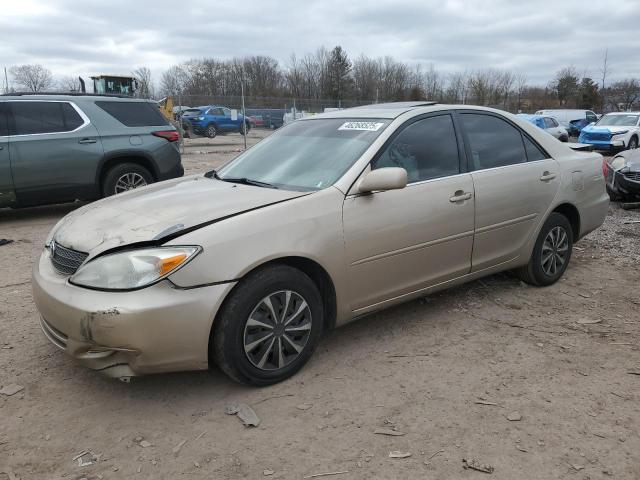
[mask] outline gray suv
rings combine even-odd
[[[0,96],[0,207],[19,207],[70,201],[77,199],[92,200],[163,180],[182,176],[184,172],[178,146],[179,133],[163,116],[155,103],[145,100],[109,96],[87,95],[35,95],[17,94]]]

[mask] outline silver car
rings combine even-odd
[[[574,242],[601,225],[609,208],[600,154],[576,152],[517,116],[486,108],[414,102],[370,106],[322,114],[293,122],[254,146],[217,172],[163,182],[90,204],[66,216],[53,228],[33,273],[34,298],[40,312],[42,329],[51,342],[85,365],[122,380],[135,375],[190,369],[206,369],[214,362],[233,379],[256,385],[272,384],[291,376],[308,361],[323,332],[380,309],[500,271],[512,270],[531,285],[546,286],[558,281],[568,267]]]

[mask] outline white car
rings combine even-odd
[[[594,124],[590,124],[582,129],[579,139],[580,143],[590,144],[599,149],[613,150],[616,149],[627,149],[632,150],[638,148],[640,136],[640,112],[615,112],[606,114]]]

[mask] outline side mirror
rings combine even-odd
[[[370,171],[365,176],[358,187],[358,191],[361,193],[369,193],[375,191],[382,191],[405,188],[407,184],[407,172],[404,168],[394,167],[386,167]]]

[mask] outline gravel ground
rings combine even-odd
[[[18,210],[0,210],[0,237],[16,241],[0,248],[0,388],[16,384],[24,388],[13,395],[0,395],[0,479],[225,479],[248,478],[301,479],[314,474],[340,472],[328,479],[556,479],[640,479],[640,368],[639,341],[640,224],[624,223],[640,219],[639,211],[623,211],[613,204],[604,226],[576,244],[570,268],[560,283],[544,289],[529,287],[507,274],[500,274],[393,308],[329,333],[308,365],[296,377],[275,386],[257,389],[233,384],[217,370],[141,377],[126,385],[78,366],[51,345],[41,334],[30,290],[30,268],[41,251],[45,235],[60,217],[77,207],[73,204]],[[236,155],[242,141],[238,134],[212,139],[187,140],[184,158],[187,174],[218,167]],[[240,401],[252,406],[263,422],[256,428],[245,428],[236,417],[224,414],[225,405]],[[86,449],[96,455],[96,463],[81,468],[73,458]],[[463,458],[493,467],[491,475],[463,468]],[[403,458],[389,458],[392,450],[412,454]],[[389,429],[398,435],[375,434],[376,429]],[[265,135],[253,130],[250,144]]]

